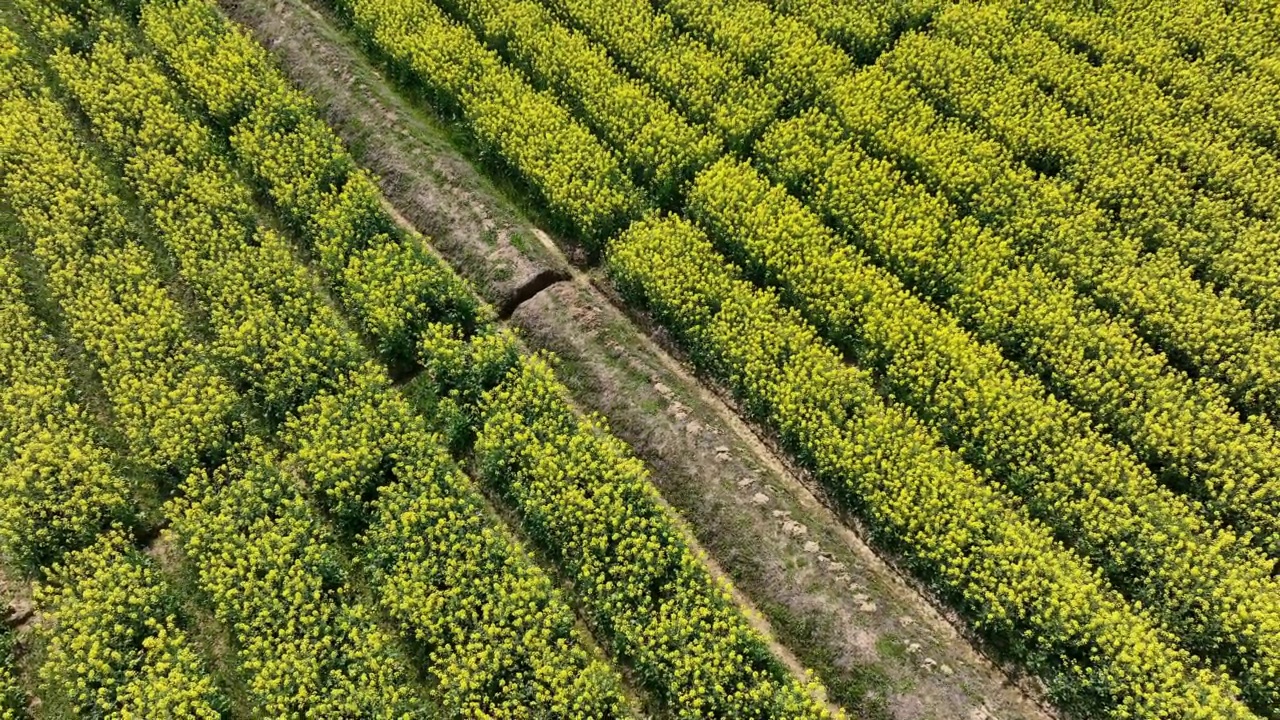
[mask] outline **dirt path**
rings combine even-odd
[[[579,407],[605,415],[614,433],[628,442],[652,470],[653,480],[713,568],[727,579],[757,625],[778,643],[778,655],[791,669],[812,668],[852,716],[896,719],[989,718],[1041,720],[1050,716],[1030,682],[1014,682],[967,639],[965,626],[867,545],[856,521],[831,510],[820,489],[773,451],[769,436],[746,423],[716,389],[700,382],[662,343],[662,334],[617,306],[606,280],[570,266],[554,241],[525,217],[519,202],[469,164],[448,127],[401,96],[325,16],[298,0],[222,0],[223,6],[271,48],[294,81],[310,92],[361,163],[381,176],[381,186],[400,217],[432,239],[432,244],[497,307],[506,309],[529,345],[554,351],[561,359],[558,376],[569,386]]]

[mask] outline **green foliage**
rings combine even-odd
[[[26,694],[20,684],[15,659],[14,636],[7,627],[0,630],[0,720],[17,720],[24,717],[27,704]]]
[[[616,240],[609,257],[612,271],[629,297],[644,303],[675,333],[701,367],[725,379],[753,415],[777,429],[782,439],[834,492],[865,515],[882,539],[901,550],[915,568],[968,612],[978,626],[1018,651],[1030,666],[1053,677],[1061,700],[1094,716],[1136,718],[1253,716],[1235,697],[1235,684],[1224,674],[1197,668],[1195,659],[1177,646],[1177,639],[1108,586],[1089,565],[1054,541],[1048,528],[1031,519],[1005,491],[983,479],[943,445],[940,437],[904,410],[883,401],[865,373],[849,365],[791,310],[781,307],[774,293],[755,289],[714,253],[710,240],[684,220],[669,218],[642,221]]]

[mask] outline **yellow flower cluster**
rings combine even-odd
[[[795,110],[816,100],[832,82],[854,74],[856,69],[852,59],[837,47],[823,41],[813,28],[797,19],[777,12],[766,2],[732,0],[718,3],[707,0],[654,0],[654,5],[672,18],[678,27],[717,51],[739,62],[763,81],[780,92],[784,107]]]
[[[479,494],[430,435],[407,401],[392,389],[383,372],[372,367],[352,377],[341,391],[318,396],[285,425],[280,440],[288,451],[282,465],[324,497],[323,505],[359,538],[360,557],[382,608],[422,650],[435,685],[436,702],[457,717],[522,717],[536,708],[548,718],[611,718],[623,715],[618,679],[608,666],[589,657],[576,638],[573,613],[522,550],[495,530]]]
[[[43,614],[37,630],[45,653],[39,672],[41,683],[68,701],[78,717],[179,718],[186,720],[218,720],[226,706],[175,617],[176,599],[148,559],[133,547],[124,534],[110,531],[89,547],[70,553],[48,570],[45,580],[36,587],[34,597]]]
[[[1214,518],[1253,536],[1256,543],[1274,553],[1280,542],[1280,453],[1276,437],[1268,423],[1243,421],[1222,395],[1171,367],[1165,357],[1146,346],[1128,325],[1111,318],[1040,267],[1019,261],[1009,242],[979,228],[970,218],[962,218],[949,203],[908,182],[885,161],[873,159],[848,142],[833,121],[821,111],[812,111],[774,127],[756,146],[756,160],[776,180],[787,184],[834,228],[922,295],[946,306],[980,338],[996,345],[1044,380],[1047,387],[1103,424],[1114,436],[1127,442],[1145,462],[1191,490]]]
[[[933,18],[940,8],[948,5],[938,0],[890,0],[880,3],[849,3],[842,0],[770,0],[770,4],[778,11],[795,18],[817,31],[823,39],[840,47],[859,63],[871,63],[881,53],[888,49],[900,34],[908,30],[932,25]]]
[[[747,76],[738,64],[711,51],[703,44],[679,32],[669,17],[656,11],[649,2],[633,0],[548,0],[544,3],[569,25],[578,29],[607,50],[624,67],[641,78],[692,121],[704,124],[722,138],[727,148],[744,152],[753,139],[775,118],[782,101],[778,90]]]
[[[202,348],[191,339],[183,314],[160,280],[151,253],[129,236],[119,199],[109,188],[106,176],[83,148],[65,111],[41,90],[10,93],[0,111],[0,184],[29,244],[47,276],[45,284],[60,306],[70,335],[83,347],[101,379],[115,422],[129,442],[134,459],[150,470],[174,468],[183,473],[200,460],[217,454],[226,440],[225,429],[237,395],[201,358]]]
[[[393,639],[382,630],[350,579],[349,568],[317,515],[288,476],[281,472],[279,457],[251,436],[216,471],[198,470],[186,479],[181,496],[169,505],[173,530],[182,541],[185,555],[194,564],[201,589],[210,597],[217,619],[231,630],[250,691],[266,716],[284,718],[409,718],[426,716],[428,706],[410,690],[412,671]]]
[[[469,30],[452,24],[436,6],[419,0],[345,0],[339,4],[349,16],[357,31],[388,56],[397,67],[464,119],[487,159],[509,169],[541,196],[554,217],[570,231],[589,241],[599,241],[636,216],[643,198],[616,157],[552,98],[531,88],[518,71],[503,64],[496,54],[483,48]]]
[[[1060,0],[1039,0],[1025,3],[1005,3],[1019,24],[1037,28],[1059,43],[1085,56],[1092,65],[1112,65],[1139,76],[1143,81],[1160,86],[1180,107],[1180,115],[1189,121],[1193,115],[1210,124],[1225,139],[1242,139],[1272,150],[1280,139],[1280,109],[1274,101],[1280,94],[1280,81],[1274,72],[1274,49],[1277,36],[1274,5],[1262,0],[1246,0],[1234,6],[1196,0],[1169,5],[1137,2],[1108,3],[1093,9]]]
[[[510,63],[526,72],[536,87],[547,88],[619,156],[639,186],[648,189],[658,204],[667,204],[696,172],[722,153],[718,139],[691,125],[648,87],[634,81],[621,72],[607,54],[581,34],[558,23],[550,11],[531,0],[449,0],[440,4],[460,15],[484,42],[501,53]]]
[[[96,441],[88,418],[72,392],[69,371],[47,329],[39,323],[27,302],[18,268],[8,257],[0,257],[0,549],[13,566],[30,575],[68,551],[92,543],[99,530],[114,522],[126,522],[132,517],[131,484],[111,466],[109,456]]]
[[[1235,195],[1201,187],[1202,177],[1184,171],[1175,156],[1177,146],[1153,147],[1132,142],[1116,128],[1073,115],[1066,105],[1040,91],[1036,83],[951,40],[911,32],[876,62],[892,76],[908,82],[935,108],[962,121],[1007,148],[1010,157],[1032,169],[1072,183],[1078,196],[1110,214],[1117,232],[1145,250],[1167,248],[1200,277],[1240,298],[1252,310],[1260,327],[1275,327],[1280,318],[1280,233]],[[943,14],[971,16],[969,8],[960,3]],[[1268,191],[1280,199],[1279,180],[1270,180]],[[1276,157],[1269,163],[1249,166],[1264,170],[1277,168]]]
[[[775,13],[761,0],[664,0],[658,4],[692,34],[745,65],[778,88],[791,105],[816,105],[828,111],[851,137],[876,155],[891,159],[902,171],[1016,243],[1017,249],[1134,325],[1149,342],[1200,374],[1223,383],[1232,400],[1245,412],[1280,416],[1280,332],[1258,322],[1250,308],[1234,295],[1221,295],[1194,274],[1171,249],[1147,253],[1140,239],[1124,231],[1102,207],[1088,201],[1064,178],[1041,175],[1014,159],[1006,148],[933,109],[908,82],[891,75],[883,64],[856,70],[849,58],[796,19]]]
[[[1093,65],[1088,56],[1058,44],[1025,13],[1027,3],[979,5],[959,4],[936,16],[930,26],[933,35],[981,52],[1054,97],[1061,98],[1064,105],[1137,146],[1176,162],[1209,190],[1239,198],[1249,214],[1274,219],[1280,218],[1280,158],[1246,132],[1223,121],[1182,95],[1166,95],[1156,83],[1147,80],[1134,70],[1112,63]],[[1271,292],[1257,298],[1259,313],[1274,318],[1278,310]],[[1197,13],[1206,18],[1214,10],[1209,3],[1196,3]],[[1259,257],[1255,272],[1276,259]],[[1229,27],[1206,21],[1202,28]],[[1274,283],[1274,279],[1257,277],[1254,282]],[[1251,252],[1237,242],[1235,252]],[[1200,70],[1192,64],[1186,70]]]

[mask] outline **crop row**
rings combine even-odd
[[[178,605],[166,581],[124,535],[111,531],[89,547],[71,552],[47,571],[47,584],[36,587],[35,600],[42,612],[42,632],[47,635],[39,676],[46,687],[59,688],[76,717],[110,717],[133,718],[169,717],[196,720],[219,720],[227,704],[209,675],[203,661],[191,646],[187,634],[174,623]]]
[[[844,55],[820,40],[811,29],[772,13],[757,1],[672,0],[662,5],[691,33],[747,65],[796,101],[815,101],[844,125],[847,132],[874,154],[892,159],[902,170],[992,228],[1014,238],[1020,250],[1096,299],[1105,309],[1129,319],[1147,339],[1196,372],[1220,380],[1240,407],[1253,413],[1276,413],[1276,393],[1280,391],[1280,334],[1258,327],[1247,307],[1233,297],[1218,295],[1196,279],[1172,251],[1144,252],[1139,243],[1118,233],[1101,209],[1082,201],[1062,179],[1041,177],[1012,159],[1004,148],[940,116],[905,82],[895,78],[878,64],[853,73]]]
[[[502,334],[476,334],[468,339],[455,327],[434,324],[417,341],[424,373],[446,403],[467,416],[485,440],[489,481],[511,490],[513,476],[539,479],[540,495],[506,494],[528,526],[536,522],[544,534],[530,532],[550,549],[562,571],[576,579],[574,594],[599,633],[640,670],[645,683],[689,717],[732,715],[744,717],[817,716],[824,714],[772,660],[765,647],[670,524],[639,464],[626,457],[616,440],[599,436],[594,426],[575,426],[562,388],[537,359],[520,360]],[[313,169],[275,177],[264,171],[273,167],[308,167],[314,159],[297,157],[286,163],[260,149],[307,146],[340,147],[330,131],[320,122],[298,122],[299,135],[283,132],[265,143],[241,140],[255,120],[286,111],[311,116],[310,107],[298,99],[281,104],[283,81],[260,48],[203,2],[154,3],[143,6],[143,30],[207,110],[229,127],[236,156],[273,198],[284,188],[311,187],[298,179],[317,175]],[[311,244],[322,240],[313,221],[323,216],[311,207],[277,201]],[[479,426],[513,428],[521,423],[538,429],[535,444],[494,440],[496,430],[479,431]],[[234,88],[240,100],[230,104],[213,102],[219,96],[206,88]],[[241,121],[218,110],[231,104],[246,108]],[[587,498],[580,494],[582,485],[596,488]],[[570,534],[578,539],[575,546],[559,541]],[[561,507],[560,515],[547,516],[547,507]],[[340,278],[330,274],[330,282],[340,289]],[[369,412],[367,422],[386,412]],[[626,496],[625,505],[607,499]]]
[[[967,47],[978,48],[1009,69],[1059,100],[1072,113],[1087,117],[1165,161],[1184,168],[1208,190],[1240,198],[1251,215],[1272,219],[1280,218],[1280,158],[1226,126],[1198,113],[1185,113],[1181,99],[1165,95],[1160,87],[1123,67],[1110,64],[1092,65],[1088,57],[1055,43],[1051,37],[1036,27],[1015,22],[1015,9],[997,2],[978,6],[959,5],[935,16],[930,33]]]
[[[1215,58],[1221,48],[1207,47],[1202,40],[1190,43],[1170,39],[1143,22],[1130,22],[1123,13],[1082,11],[1081,6],[1061,0],[1040,0],[1011,7],[1019,21],[1042,30],[1064,46],[1085,54],[1094,64],[1108,64],[1126,68],[1165,89],[1169,97],[1179,99],[1185,113],[1208,117],[1273,152],[1280,150],[1280,112],[1273,99],[1280,94],[1280,80],[1262,63],[1253,71],[1241,66],[1241,58],[1230,58],[1230,50]],[[1230,14],[1234,18],[1257,18],[1264,22],[1271,12],[1254,5]],[[1220,36],[1233,45],[1247,36],[1228,23]],[[1207,20],[1213,5],[1187,9],[1186,19]]]
[[[619,156],[638,185],[649,190],[659,203],[666,204],[689,179],[723,151],[717,138],[694,127],[644,85],[633,81],[617,71],[606,54],[582,36],[558,23],[550,12],[532,0],[444,0],[438,4],[461,16],[477,35],[533,80],[535,86],[553,93]]]
[[[0,259],[0,322],[6,341],[0,348],[0,379],[3,383],[4,422],[0,430],[0,552],[20,570],[42,578],[34,599],[43,616],[36,633],[45,649],[38,669],[40,682],[69,707],[92,716],[119,709],[150,716],[145,710],[187,706],[191,717],[212,718],[219,698],[187,644],[186,634],[161,600],[168,596],[165,584],[125,545],[119,532],[98,533],[132,518],[131,486],[110,466],[110,452],[97,442],[84,411],[72,398],[68,371],[48,333],[25,302],[17,267],[6,257]],[[17,668],[12,666],[13,637],[6,627],[0,640],[0,717],[16,719],[25,708],[25,695],[17,683]],[[5,122],[13,117],[0,111]]]
[[[1143,459],[1206,503],[1211,514],[1251,533],[1260,545],[1275,551],[1275,508],[1280,496],[1274,433],[1264,423],[1242,422],[1222,398],[1168,368],[1163,357],[1146,348],[1127,326],[1115,322],[1036,266],[1019,263],[1008,243],[981,230],[946,203],[909,184],[891,167],[846,142],[838,126],[825,114],[814,112],[776,126],[757,146],[757,160],[771,176],[792,188],[839,231],[927,297],[946,305],[979,337],[997,344],[1046,381],[1049,387],[1099,419],[1117,436],[1126,439]]]
[[[429,324],[448,323],[466,335],[489,331],[490,317],[470,289],[447,265],[404,236],[382,206],[374,178],[356,165],[329,128],[315,115],[308,100],[287,86],[249,39],[229,34],[219,16],[195,5],[180,5],[168,12],[150,11],[143,27],[149,41],[161,51],[176,75],[219,126],[230,129],[230,146],[235,157],[250,158],[255,181],[292,230],[307,237],[313,254],[339,299],[383,360],[393,366],[412,366],[416,361],[418,339]],[[183,27],[177,19],[197,24]],[[223,45],[224,35],[235,40]],[[250,85],[242,78],[256,78]]]
[[[43,646],[38,679],[71,712],[88,716],[219,718],[223,700],[187,639],[167,583],[130,543],[127,527],[134,523],[134,483],[116,471],[113,453],[100,442],[95,428],[75,396],[68,367],[49,332],[28,306],[18,268],[7,256],[16,249],[15,238],[7,238],[6,256],[0,259],[0,321],[5,338],[0,355],[4,424],[0,428],[0,546],[6,558],[26,574],[40,578],[33,597],[42,617],[35,633]],[[102,332],[104,341],[86,347],[109,392],[129,391],[118,383],[152,350],[173,350],[173,334],[156,331],[169,307],[163,290],[151,282],[140,250],[120,252],[125,226],[103,177],[76,142],[67,118],[44,91],[16,38],[3,30],[4,70],[15,81],[0,92],[0,185],[24,235],[58,278],[80,289],[74,296],[61,296],[71,336]],[[166,439],[165,452],[147,453],[157,447],[144,421],[163,426],[166,415],[149,412],[192,386],[165,387],[164,375],[144,388],[158,400],[129,399],[114,404],[134,426],[125,432],[141,458],[179,464],[193,457],[180,443],[191,436]],[[14,692],[6,687],[2,713],[16,712]],[[88,275],[95,272],[120,285],[95,285]],[[158,291],[129,295],[137,285]]]
[[[827,716],[803,687],[790,679],[734,607],[726,588],[713,580],[664,510],[642,464],[596,420],[578,420],[563,397],[566,391],[539,359],[530,359],[484,399],[484,423],[475,445],[479,470],[517,506],[531,532],[556,558],[594,612],[594,619],[622,657],[629,657],[639,673],[683,717],[799,718]]]
[[[1245,2],[1235,6],[1201,0],[1179,0],[1175,2],[1155,4],[1123,0],[1100,6],[1098,10],[1119,23],[1131,25],[1151,31],[1173,43],[1184,56],[1223,70],[1250,71],[1265,66],[1267,59],[1277,56],[1274,42],[1280,35],[1275,18],[1256,4]]]
[[[858,63],[870,64],[903,33],[929,24],[937,12],[946,5],[935,0],[894,0],[882,3],[844,2],[840,0],[768,0],[778,12],[794,17],[815,30],[828,42],[839,46]]]
[[[426,2],[389,3],[360,0],[338,3],[352,17],[355,28],[403,74],[418,83],[446,109],[456,113],[467,122],[483,151],[516,169],[547,206],[554,219],[588,242],[598,242],[634,219],[643,203],[643,195],[629,178],[621,163],[547,94],[530,91],[519,72],[504,65],[496,53],[477,51],[476,41],[468,29],[449,23],[438,9]],[[492,122],[513,117],[521,122]]]
[[[1016,240],[1018,250],[1074,284],[1108,310],[1129,319],[1147,339],[1196,372],[1223,382],[1239,406],[1251,412],[1275,412],[1280,385],[1280,334],[1258,327],[1249,309],[1235,298],[1220,295],[1194,278],[1173,251],[1145,253],[1138,242],[1117,233],[1101,209],[1081,201],[1064,180],[1037,176],[1032,170],[1015,162],[1004,148],[939,115],[906,82],[894,79],[880,64],[855,72],[846,56],[795,20],[775,14],[757,0],[670,0],[659,4],[687,31],[739,61],[782,90],[786,98],[798,103],[814,102],[830,112],[858,142],[878,156],[890,157],[901,169],[982,222]]]
[[[7,110],[15,128],[38,128],[46,142],[37,143],[12,137],[6,145],[6,194],[47,277],[46,287],[60,306],[70,336],[83,347],[98,373],[115,422],[127,439],[133,457],[149,470],[173,469],[181,473],[220,450],[237,395],[203,359],[200,345],[192,340],[179,307],[161,283],[150,251],[129,235],[121,203],[108,186],[106,174],[90,171],[77,180],[80,167],[94,163],[88,153],[77,147],[75,131],[51,97],[39,95],[11,97]]]
[[[424,649],[436,676],[442,705],[460,712],[510,718],[536,710],[550,717],[610,718],[623,716],[617,678],[608,666],[570,647],[575,633],[573,616],[561,602],[528,601],[556,596],[548,579],[484,525],[485,511],[466,478],[432,439],[420,418],[379,373],[365,371],[339,393],[321,395],[284,428],[283,444],[291,450],[285,465],[326,497],[325,505],[339,511],[371,496],[370,521],[360,537],[360,549],[385,612],[404,627],[416,645]],[[377,487],[383,474],[394,480]]]
[[[778,91],[747,76],[738,64],[711,51],[704,45],[678,33],[669,18],[655,11],[648,3],[616,3],[605,0],[548,0],[542,3],[562,21],[607,48],[614,61],[632,73],[644,78],[654,90],[692,121],[702,124],[721,138],[728,149],[743,151],[775,117],[782,100]]]
[[[954,125],[939,121],[919,103],[912,100],[910,91],[881,73],[875,84],[868,84],[861,94],[837,93],[843,100],[858,99],[860,103],[847,117],[859,119],[847,129],[853,137],[867,141],[862,132],[869,126],[880,126],[891,144],[910,148],[913,163],[936,166],[957,179],[970,178],[973,191],[999,195],[998,190],[1003,187],[1008,197],[1016,197],[1016,187],[999,185],[999,175],[984,171],[998,170],[998,164],[974,162],[984,154],[975,151],[986,146],[992,156],[1000,152],[988,143],[984,146],[978,140],[971,144]],[[1157,460],[1157,466],[1171,466],[1186,478],[1185,471],[1191,469],[1188,456],[1199,453],[1204,442],[1180,440],[1176,445],[1165,440],[1173,423],[1151,423],[1146,415],[1133,411],[1127,396],[1143,397],[1148,407],[1161,408],[1165,405],[1168,389],[1133,373],[1126,373],[1133,378],[1129,388],[1117,387],[1113,379],[1115,371],[1079,378],[1078,361],[1041,368],[1054,371],[1046,374],[1052,384],[1086,409],[1096,412],[1104,408],[1089,396],[1099,394],[1099,389],[1111,396],[1107,400],[1111,408],[1123,408],[1118,412],[1102,412],[1103,416],[1110,418],[1112,427],[1120,429],[1120,435],[1129,437],[1148,458]],[[1229,494],[1234,494],[1242,484],[1235,482],[1223,483],[1217,478],[1241,467],[1248,478],[1243,487],[1258,487],[1258,477],[1266,485],[1268,473],[1274,473],[1274,464],[1251,461],[1245,447],[1262,448],[1269,444],[1270,429],[1245,427],[1231,413],[1210,411],[1216,416],[1211,427],[1216,435],[1221,427],[1236,437],[1234,444],[1218,445],[1229,455],[1236,455],[1232,463],[1199,462],[1197,471],[1211,470],[1210,481]],[[1049,242],[1042,252],[1031,255],[1049,269],[1072,267],[1078,276],[1087,273],[1087,265],[1077,265],[1078,255],[1071,252],[1065,242]],[[886,98],[896,94],[903,107],[914,108],[908,113],[877,113],[876,104],[884,105]],[[1130,276],[1122,273],[1119,288],[1128,294],[1142,295],[1154,287],[1146,283],[1129,283]],[[996,249],[995,240],[1020,237],[1016,226],[1003,228],[997,239],[976,235],[976,241],[987,241]],[[1190,401],[1200,405],[1206,402],[1196,396],[1207,396],[1213,405],[1219,404],[1203,386],[1186,391]],[[1142,423],[1155,428],[1144,428],[1140,437],[1123,429],[1127,423]],[[1008,264],[1007,250],[998,264],[977,264],[982,272]],[[1031,202],[1027,208],[1028,215],[1037,207],[1046,212],[1050,204]],[[841,99],[832,100],[833,116],[840,117]],[[1096,248],[1111,247],[1105,237],[1097,235]],[[1265,350],[1267,342],[1264,337],[1247,339]],[[1211,330],[1221,330],[1224,326],[1215,321],[1207,324]],[[876,67],[861,74],[860,78],[872,78]],[[1244,329],[1238,329],[1237,337],[1250,338]],[[1246,506],[1254,497],[1245,500],[1242,496],[1239,506]],[[981,189],[991,182],[998,191]],[[1034,340],[1028,339],[1013,347],[1025,346]],[[1154,454],[1146,448],[1153,446],[1158,449]],[[1027,351],[1015,350],[1015,356]],[[1188,431],[1174,431],[1186,436]],[[1204,359],[1211,362],[1212,354]],[[881,142],[878,138],[872,147]]]
[[[38,323],[23,297],[23,284],[16,265],[6,257],[0,263],[0,323],[5,341],[0,347],[0,464],[4,471],[0,476],[0,543],[10,564],[32,574],[66,552],[90,544],[101,529],[115,522],[125,523],[132,518],[131,484],[110,466],[108,455],[96,442],[87,414],[73,394],[68,369],[46,329]]]
[[[1070,308],[1078,317],[1086,347],[1071,342],[1070,353],[1047,339],[1048,324],[1037,323],[1036,332],[1023,332],[1014,338],[994,327],[983,334],[1003,345],[1012,356],[1023,357],[1058,390],[1085,409],[1102,415],[1114,431],[1129,440],[1149,462],[1195,488],[1206,482],[1209,491],[1197,493],[1229,519],[1245,519],[1242,529],[1260,528],[1259,539],[1270,547],[1276,495],[1275,444],[1269,428],[1245,425],[1213,394],[1161,369],[1165,362],[1146,351],[1132,336],[1122,324],[1102,324],[1097,312],[1070,300],[1070,291],[1043,277],[1035,277],[1033,286],[1017,292],[987,292],[959,315],[980,328],[983,320],[1026,325],[1031,319],[1022,301],[1029,291],[1060,295],[1044,305]],[[933,299],[946,300],[949,292],[972,291],[1015,262],[1006,243],[962,223],[947,228],[935,227],[921,237],[898,237],[908,245],[876,252],[879,257]],[[851,177],[847,166],[838,173],[830,173],[813,187],[823,188],[828,204],[839,201],[846,212],[869,218],[839,196],[862,178]],[[945,265],[926,262],[929,247],[945,247],[940,240],[953,232],[961,235],[948,241],[958,255]],[[775,158],[803,166],[811,154],[777,141],[771,146]],[[932,202],[916,193],[913,205],[928,214]],[[1180,422],[1191,412],[1197,420],[1192,426]],[[875,182],[862,182],[859,187],[878,188]],[[1099,366],[1085,367],[1091,357]],[[992,318],[999,308],[1004,318]],[[818,134],[834,135],[828,128]]]
[[[429,706],[415,693],[409,658],[379,624],[349,569],[333,535],[280,466],[280,457],[252,436],[238,444],[217,469],[197,469],[183,483],[180,496],[168,506],[174,532],[218,621],[230,631],[253,704],[268,716],[329,718],[426,716]]]
[[[1242,199],[1250,213],[1273,219],[1280,208],[1280,187],[1269,170],[1276,166],[1277,158],[1233,129],[1211,121],[1201,112],[1181,112],[1175,118],[1169,114],[1183,109],[1182,97],[1164,95],[1156,84],[1144,81],[1122,66],[1095,63],[1085,54],[1074,52],[1072,44],[1058,45],[1048,35],[1032,26],[1036,13],[1024,13],[1026,3],[956,3],[940,7],[927,2],[898,8],[899,17],[907,18],[903,29],[919,28],[927,17],[929,37],[982,48],[1015,73],[1031,78],[1040,88],[1052,88],[1051,97],[1063,102],[1072,112],[1096,118],[1108,131],[1118,132],[1172,166],[1189,170],[1196,182],[1208,181],[1208,188]],[[878,11],[860,3],[835,3],[830,0],[771,0],[778,10],[802,20],[831,43],[841,45],[856,58],[862,58],[844,39],[850,35],[842,27],[871,28],[866,21],[850,20]],[[1167,13],[1161,20],[1197,19],[1178,28],[1194,32],[1209,31],[1217,33],[1216,44],[1225,46],[1217,63],[1235,68],[1243,56],[1254,57],[1261,46],[1257,38],[1241,38],[1238,23],[1204,21],[1212,12],[1223,18],[1216,3],[1195,1],[1193,11]],[[1136,3],[1126,9],[1143,14],[1183,5],[1179,3]],[[1204,38],[1187,41],[1208,52]],[[1254,17],[1243,11],[1229,16],[1236,20]],[[863,60],[872,63],[880,53]],[[1115,10],[1125,3],[1110,5]]]
[[[906,81],[940,112],[963,121],[983,135],[1000,142],[1014,159],[1042,173],[1069,182],[1080,198],[1096,205],[1109,216],[1116,231],[1146,249],[1167,248],[1202,277],[1244,301],[1253,311],[1260,327],[1274,327],[1280,318],[1280,235],[1266,222],[1246,215],[1244,204],[1235,198],[1198,191],[1195,178],[1106,127],[1070,114],[1062,104],[983,54],[977,54],[945,38],[911,32],[877,61],[893,77]]]
[[[911,295],[893,275],[870,264],[861,253],[848,247],[798,201],[742,163],[726,160],[699,176],[690,192],[690,217],[706,229],[718,247],[758,285],[778,288],[780,296],[862,366],[873,370],[892,395],[937,429],[970,465],[999,479],[1037,517],[1176,633],[1186,647],[1236,670],[1248,695],[1262,706],[1274,706],[1280,661],[1280,586],[1270,578],[1274,562],[1249,546],[1248,539],[1218,531],[1197,514],[1198,508],[1164,487],[1131,453],[1118,451],[1090,427],[1089,418],[1049,394],[1034,379],[1016,372],[994,348],[980,344],[944,313]]]
[[[1266,422],[1243,422],[1210,383],[1195,382],[1169,367],[1164,357],[1148,348],[1126,323],[1113,320],[1042,269],[1019,261],[1007,236],[981,230],[972,218],[961,218],[948,200],[934,197],[855,145],[850,147],[829,117],[821,115],[780,124],[755,146],[756,160],[775,177],[820,207],[825,216],[917,292],[948,307],[983,340],[997,344],[1010,356],[1044,379],[1048,387],[1105,422],[1107,429],[1133,446],[1139,456],[1162,474],[1209,504],[1211,512],[1253,532],[1260,546],[1271,547],[1275,539],[1276,463],[1275,437]],[[827,146],[843,146],[835,169],[817,172]],[[631,51],[604,32],[593,34],[616,54]],[[641,14],[650,6],[644,3],[618,3],[613,8]],[[875,201],[881,213],[865,212],[856,205]],[[879,220],[890,217],[912,229],[897,229]]]
[[[8,418],[0,451],[4,452],[2,509],[5,528],[0,547],[7,557],[28,572],[41,576],[33,600],[43,616],[36,632],[44,649],[37,673],[42,686],[68,708],[90,717],[119,712],[125,717],[218,718],[222,700],[176,617],[173,597],[164,579],[126,541],[126,533],[106,528],[131,516],[130,487],[108,464],[109,452],[95,440],[81,409],[67,397],[68,375],[51,342],[24,302],[16,267],[6,258],[0,260],[0,320],[10,343],[0,362],[32,374],[32,378],[5,372]],[[5,629],[0,669],[0,717],[17,718],[26,704],[11,663],[13,636]],[[38,388],[53,405],[40,411]],[[44,416],[18,414],[18,407],[42,412]],[[9,405],[16,397],[28,403]]]
[[[699,366],[729,382],[750,413],[778,430],[783,440],[843,500],[862,511],[885,542],[901,550],[913,566],[969,613],[981,628],[1010,641],[1033,669],[1053,676],[1067,701],[1118,717],[1252,716],[1236,699],[1231,680],[1195,668],[1193,657],[1176,647],[1176,640],[1126,603],[1089,565],[1052,539],[1049,529],[1025,516],[1010,497],[985,482],[955,454],[942,447],[941,438],[903,410],[882,401],[867,375],[849,365],[791,310],[782,307],[773,292],[757,290],[717,257],[709,239],[685,220],[668,218],[641,221],[614,241],[607,255],[611,270],[626,295],[650,308],[657,318],[674,331]]]

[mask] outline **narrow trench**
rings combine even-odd
[[[544,269],[511,293],[502,303],[498,310],[498,316],[500,320],[508,320],[519,307],[553,285],[570,280],[572,276],[567,272],[557,269]]]

